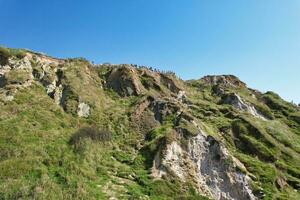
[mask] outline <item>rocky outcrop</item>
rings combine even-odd
[[[89,117],[90,113],[90,106],[87,104],[83,102],[82,102],[78,104],[78,108],[77,113],[79,117],[85,117],[85,118]]]
[[[119,95],[124,96],[129,96],[133,95],[137,96],[137,95],[141,94],[144,89],[144,88],[140,81],[135,68],[131,66],[126,65],[122,65],[124,66],[117,67],[113,69],[112,70],[107,79],[107,86],[117,92]]]
[[[51,98],[53,98],[56,104],[60,105],[62,96],[63,86],[61,82],[62,76],[63,76],[63,72],[60,66],[63,62],[63,61],[50,58],[42,56],[32,56],[32,63],[34,67],[32,73],[37,81],[39,81],[44,86],[47,93]]]
[[[161,123],[169,116],[175,113],[178,114],[180,114],[180,110],[181,110],[179,106],[174,102],[168,101],[161,99],[157,99],[157,100],[152,102],[151,107],[151,109],[154,114],[155,119]]]
[[[185,112],[176,104],[165,103],[162,101],[154,101],[152,109],[157,116],[156,119],[162,123],[167,116],[176,115],[173,121],[174,127],[171,138],[161,143],[153,160],[153,166],[151,171],[154,178],[162,178],[165,176],[174,176],[185,182],[192,182],[199,193],[205,194],[215,199],[232,199],[241,200],[239,199],[251,200],[256,199],[249,185],[251,180],[249,176],[245,172],[247,171],[243,164],[237,159],[231,155],[224,145],[211,136],[208,136],[194,117]]]
[[[225,147],[211,136],[207,136],[200,128],[197,135],[188,138],[188,143],[187,147],[182,146],[179,141],[174,141],[161,148],[156,155],[153,163],[152,174],[155,178],[160,178],[166,175],[175,175],[183,181],[187,181],[192,180],[200,193],[209,195],[214,199],[237,199],[235,200],[244,199],[256,199],[251,190],[249,183],[251,180],[249,176],[243,173],[238,169],[245,169],[245,167],[235,158],[230,155]]]
[[[199,80],[203,81],[206,84],[213,85],[217,85],[225,87],[232,87],[237,88],[246,87],[246,84],[239,80],[236,76],[232,75],[222,75],[218,76],[205,76]]]
[[[233,162],[237,160],[232,158],[229,154],[225,147],[222,145],[211,136],[205,136],[202,131],[202,134],[199,134],[195,137],[189,139],[188,153],[192,160],[197,166],[198,178],[200,183],[206,183],[207,188],[210,192],[212,197],[215,199],[256,199],[251,190],[249,185],[250,177],[244,174],[237,170],[237,166],[243,165],[239,162]]]
[[[267,120],[267,118],[257,110],[254,106],[249,104],[242,100],[242,98],[238,95],[234,93],[230,93],[232,94],[225,94],[222,101],[223,103],[232,105],[235,108],[241,111],[250,113],[252,115],[258,118],[265,120]]]
[[[137,96],[145,93],[149,91],[156,91],[157,96],[163,94],[169,96],[171,93],[174,96],[178,95],[180,91],[183,91],[183,86],[181,81],[173,75],[165,73],[160,73],[144,67],[138,68],[136,66],[128,65],[121,65],[119,66],[113,66],[110,72],[108,73],[106,83],[107,87],[112,89],[117,92],[121,96]]]
[[[16,57],[9,57],[5,65],[0,65],[0,98],[4,101],[10,101],[14,99],[14,96],[16,92],[20,89],[28,87],[32,84],[33,80],[32,71],[32,67],[28,56],[23,57],[25,58],[20,59]]]
[[[141,68],[137,71],[139,71],[139,74],[141,82],[146,89],[149,90],[153,89],[154,90],[161,92],[163,91],[162,86],[160,82],[160,74],[154,71],[150,70],[147,68]]]
[[[162,124],[169,116],[174,114],[175,112],[175,115],[180,115],[181,111],[181,107],[173,100],[173,102],[170,100],[157,98],[157,97],[148,96],[138,103],[134,110],[131,114],[131,120],[135,126],[139,126],[138,131],[144,134],[145,134],[152,130],[154,128]]]
[[[165,149],[159,149],[159,150],[154,159],[153,163],[152,172],[152,176],[156,178],[160,178],[168,174],[168,171],[172,173],[172,172],[176,174],[176,176],[180,178],[182,180],[184,180],[186,176],[186,172],[182,166],[184,166],[184,161],[183,157],[185,152],[179,144],[175,142],[171,142],[173,143],[167,145]],[[163,153],[164,158],[162,159],[161,157]]]
[[[160,122],[157,121],[154,116],[154,113],[150,110],[151,106],[151,105],[155,100],[153,97],[149,96],[140,101],[136,106],[134,110],[131,114],[130,118],[132,126],[133,127],[140,133],[143,135],[145,135],[154,128],[160,125]]]
[[[31,86],[31,85],[35,80],[43,84],[48,95],[51,96],[59,105],[62,90],[62,86],[59,84],[57,84],[58,80],[56,73],[58,68],[58,65],[64,61],[55,59],[45,56],[28,52],[24,54],[24,57],[20,58],[13,56],[9,57],[5,65],[0,66],[0,91],[2,99],[6,101],[13,100],[13,97],[17,90]]]
[[[180,90],[181,92],[183,89],[181,88],[183,88],[179,81],[174,77],[174,75],[165,74],[161,74],[161,83],[167,87],[170,91],[176,94],[178,94]]]

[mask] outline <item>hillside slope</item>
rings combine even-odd
[[[286,102],[273,92],[262,93],[249,88],[236,77],[231,75],[217,76],[207,76],[197,80],[183,81],[170,72],[159,72],[150,68],[131,65],[94,65],[83,59],[58,59],[25,50],[0,48],[0,199],[300,199],[300,108],[293,104]]]

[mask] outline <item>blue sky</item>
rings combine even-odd
[[[46,53],[58,57],[84,57],[96,63],[108,62],[113,63],[131,63],[152,66],[164,70],[171,70],[177,73],[182,79],[196,79],[208,74],[233,74],[239,77],[251,87],[264,91],[273,90],[289,101],[300,102],[300,0],[171,0],[88,0],[84,1],[74,0],[53,0],[49,1],[33,0],[0,0],[0,17],[1,21],[0,32],[0,45],[17,48],[25,48]]]

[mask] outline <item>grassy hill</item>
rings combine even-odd
[[[132,65],[94,65],[83,59],[58,59],[25,50],[0,48],[0,199],[222,199],[300,199],[300,108],[296,105],[286,102],[273,92],[262,93],[249,88],[235,76],[207,76],[197,80],[183,81],[171,72],[161,72],[145,67],[139,67]]]

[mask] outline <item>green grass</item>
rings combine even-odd
[[[20,85],[25,83],[28,80],[30,80],[30,73],[24,70],[18,69],[20,70],[12,70],[5,74],[4,79],[5,82],[4,85],[15,84],[20,84]]]
[[[263,199],[299,199],[299,192],[294,190],[299,188],[299,168],[297,163],[300,163],[299,146],[299,131],[300,131],[297,120],[298,114],[297,110],[292,104],[285,102],[277,95],[271,92],[262,95],[258,94],[255,99],[252,95],[250,91],[242,88],[225,88],[225,92],[233,92],[237,93],[247,102],[255,106],[255,108],[270,120],[266,121],[257,119],[245,113],[240,113],[232,109],[231,106],[226,106],[222,104],[216,105],[219,101],[219,97],[215,95],[216,88],[207,86],[198,81],[189,82],[188,95],[193,104],[199,106],[193,106],[191,110],[193,116],[196,116],[212,128],[214,132],[222,132],[222,137],[225,143],[232,153],[236,155],[246,167],[249,172],[255,176],[253,184],[253,188],[257,195],[260,195],[261,190],[264,194]],[[283,189],[278,189],[275,183],[278,177],[284,177],[290,185]]]

